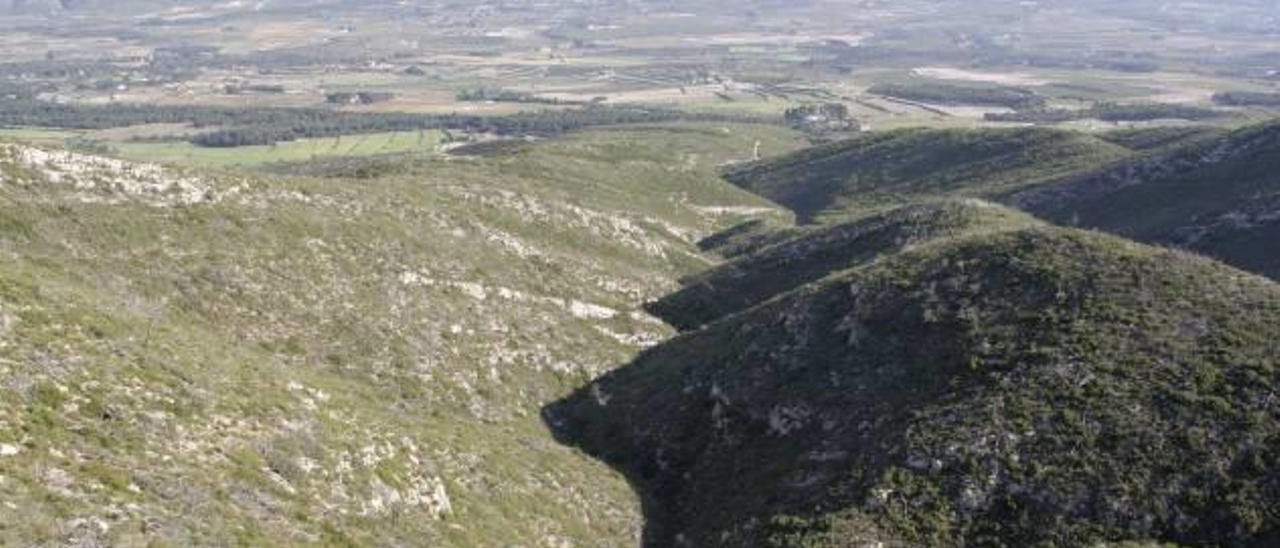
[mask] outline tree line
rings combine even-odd
[[[973,86],[928,82],[918,82],[906,84],[889,83],[873,85],[867,93],[920,102],[947,105],[965,105],[1000,106],[1015,109],[1041,108],[1046,102],[1032,90],[1007,86]]]
[[[498,102],[557,105],[577,105],[586,104],[586,101],[576,101],[540,96],[530,93],[511,90],[479,87],[477,88],[460,90],[456,95],[457,100],[465,102]]]
[[[1197,106],[1155,103],[1122,104],[1104,103],[1085,109],[1045,109],[1027,110],[1009,113],[986,113],[984,116],[987,121],[998,122],[1041,123],[1057,123],[1080,120],[1093,119],[1110,122],[1140,122],[1167,119],[1175,119],[1196,121],[1222,117],[1224,112]]]
[[[1280,93],[1235,91],[1218,93],[1213,96],[1214,102],[1221,105],[1232,106],[1256,106],[1275,107],[1280,106]]]
[[[300,139],[387,132],[439,129],[506,135],[551,135],[588,127],[613,125],[689,121],[776,123],[780,120],[756,116],[716,113],[690,113],[677,110],[640,107],[595,105],[565,110],[530,112],[501,116],[399,113],[358,113],[316,108],[169,106],[129,104],[98,105],[62,104],[21,98],[0,101],[0,126],[48,127],[91,130],[159,123],[184,124],[203,130],[181,138],[201,147],[231,147],[272,144]]]

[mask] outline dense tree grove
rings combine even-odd
[[[102,129],[152,123],[184,123],[199,128],[218,126],[253,125],[281,125],[313,123],[341,114],[330,111],[314,109],[258,108],[191,106],[160,106],[136,104],[89,105],[83,104],[66,104],[35,100],[12,100],[0,102],[0,125],[11,126],[51,127],[77,129]]]
[[[1070,54],[1065,54],[1017,51],[986,52],[982,59],[982,64],[989,66],[1000,66],[1019,65],[1049,69],[1086,70],[1102,70],[1131,73],[1150,73],[1160,70],[1161,64],[1155,59],[1147,55],[1120,50],[1100,50]]]
[[[1206,108],[1184,105],[1154,103],[1126,104],[1103,103],[1087,109],[1047,109],[1027,110],[1010,113],[988,113],[984,116],[987,121],[1033,123],[1057,123],[1077,120],[1094,119],[1111,122],[1138,122],[1165,119],[1202,120],[1223,116],[1222,112]]]
[[[35,91],[29,86],[2,81],[0,81],[0,100],[6,100],[10,101],[19,100],[28,100],[35,98]]]
[[[1160,70],[1162,64],[1156,59],[1147,55],[1115,50],[1083,51],[1073,53],[1047,52],[1013,48],[998,43],[990,36],[977,33],[968,37],[973,43],[971,48],[939,48],[905,38],[896,43],[888,41],[874,42],[855,47],[844,44],[823,44],[813,48],[820,63],[832,69],[848,71],[867,65],[903,64],[908,66],[922,63],[982,67],[998,67],[1021,66],[1050,69],[1081,70],[1104,70],[1131,73],[1148,73]]]
[[[376,114],[334,113],[331,117],[303,118],[293,123],[275,124],[254,124],[197,134],[190,139],[193,144],[211,147],[231,147],[268,144],[306,138],[330,137],[340,135],[435,129],[453,129],[476,133],[491,133],[505,135],[550,135],[587,127],[645,123],[684,121],[733,121],[758,122],[762,119],[743,116],[686,113],[672,110],[618,107],[589,107],[584,109],[521,113],[507,116],[445,115],[428,115],[385,113]]]
[[[276,84],[229,84],[224,87],[225,93],[229,95],[275,94],[282,94],[286,92],[285,86]]]
[[[1233,106],[1262,106],[1273,107],[1280,106],[1280,93],[1254,92],[1235,91],[1215,94],[1213,98],[1214,102],[1222,105]]]
[[[97,105],[58,104],[28,99],[0,100],[0,126],[20,126],[83,129],[103,129],[143,124],[166,123],[188,124],[196,128],[214,129],[197,133],[188,138],[193,144],[210,147],[229,147],[270,144],[306,138],[430,129],[450,129],[508,135],[548,135],[593,126],[682,121],[709,121],[776,122],[775,120],[743,115],[680,112],[675,110],[629,107],[592,106],[580,109],[522,113],[505,116],[486,116],[451,114],[437,115],[402,113],[357,113],[315,108],[230,108],[203,106],[156,106],[131,104]]]
[[[387,92],[360,91],[356,92],[337,92],[326,94],[326,102],[330,104],[342,105],[357,104],[361,104],[366,105],[389,101],[395,97],[394,94]]]
[[[1029,89],[1005,86],[976,86],[929,82],[919,82],[907,84],[880,84],[870,87],[869,93],[913,101],[949,105],[974,105],[1001,106],[1016,109],[1037,108],[1044,105],[1044,99]]]
[[[456,97],[459,101],[472,102],[484,102],[488,101],[497,102],[541,104],[563,105],[586,104],[586,101],[575,101],[539,96],[529,93],[504,89],[479,87],[481,88],[465,89],[457,93]]]
[[[851,114],[848,106],[841,103],[822,103],[805,105],[786,109],[783,116],[785,123],[794,128],[809,131],[816,134],[844,131],[858,128],[859,123]]]
[[[819,118],[825,120],[846,120],[850,118],[850,112],[848,106],[840,103],[825,103],[814,105],[804,105],[787,109],[784,113],[784,119],[791,125],[801,125],[806,121],[813,118]]]

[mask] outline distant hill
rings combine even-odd
[[[1085,168],[1120,160],[1132,154],[1131,150],[1087,134],[1044,128],[1021,128],[1017,129],[937,130],[913,129],[875,133],[794,153],[788,156],[742,167],[726,174],[730,181],[794,210],[802,222],[877,211],[902,205],[918,199],[945,196],[987,196],[1029,186]]]
[[[562,438],[625,471],[647,496],[648,544],[703,546],[1079,546],[1130,540],[1207,545],[1271,546],[1280,541],[1280,492],[1280,401],[1280,285],[1199,257],[1072,229],[1032,226],[923,244],[838,273],[664,344],[543,412]]]
[[[890,206],[919,200],[971,195],[1007,203],[1062,224],[1095,228],[1150,242],[1186,247],[1275,278],[1280,277],[1280,121],[1229,131],[1199,128],[1150,128],[1092,135],[1040,128],[1001,130],[906,130],[871,135],[806,150],[730,171],[726,178],[794,210],[801,219],[810,222],[838,222],[841,218],[866,216]]]
[[[1167,151],[1063,178],[1043,186],[1018,192],[1009,197],[1010,202],[1031,212],[1059,222],[1102,229],[1145,241],[1170,244],[1197,250],[1243,268],[1280,278],[1280,122],[1241,129],[1209,139],[1198,139]]]

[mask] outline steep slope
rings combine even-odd
[[[988,196],[1032,185],[1085,168],[1108,163],[1130,156],[1130,150],[1086,134],[1042,128],[949,130],[912,129],[870,134],[735,169],[726,175],[731,182],[794,210],[802,222],[882,210],[905,204],[922,197],[955,196]]]
[[[815,229],[741,256],[730,262],[682,280],[684,287],[679,291],[649,304],[647,310],[679,329],[693,329],[761,303],[768,299],[829,275],[904,249],[934,240],[970,236],[976,233],[1037,225],[1036,221],[1026,215],[976,200],[958,200],[908,206],[885,214]]]
[[[1008,200],[1015,205],[1055,221],[1099,228],[1142,240],[1176,245],[1209,254],[1242,268],[1280,279],[1280,121],[1241,129],[1213,139],[1201,140],[1147,157],[1072,176],[1048,184],[1013,194]]]
[[[624,471],[646,492],[650,546],[969,546],[1087,545],[1128,540],[1155,540],[1192,544],[1269,546],[1280,540],[1280,403],[1280,285],[1202,258],[1070,229],[1037,227],[928,244],[834,275],[649,351],[639,359],[543,412],[562,437]]]
[[[765,219],[752,219],[711,235],[699,241],[698,246],[701,251],[716,255],[722,258],[734,258],[752,253],[769,246],[806,233],[808,229]]]
[[[474,160],[423,159],[399,176],[363,180],[268,177],[197,172],[0,143],[0,545],[238,545],[627,546],[640,534],[640,508],[626,481],[605,466],[555,442],[538,417],[538,409],[671,332],[635,304],[674,289],[678,276],[706,266],[693,245],[699,237],[740,221],[737,209],[757,211],[768,204],[718,180],[716,166],[752,149],[793,146],[791,134],[773,128],[688,126],[593,132],[532,144],[514,155]]]

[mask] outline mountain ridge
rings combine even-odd
[[[1280,210],[1277,205],[1279,191],[1280,122],[1270,121],[1227,131],[1150,129],[1092,136],[1061,130],[1037,129],[1005,130],[911,130],[858,138],[818,147],[728,171],[727,179],[796,211],[803,222],[820,224],[863,217],[910,201],[969,196],[1009,204],[1056,223],[1108,231],[1150,243],[1181,246],[1272,277],[1280,276]],[[1055,158],[1044,165],[1036,159],[1047,155]]]
[[[1280,288],[1272,282],[1195,256],[1069,229],[1038,227],[930,244],[811,284],[660,346],[543,412],[564,439],[626,472],[663,507],[647,539],[649,545],[819,546],[870,545],[1020,545],[1048,542],[1082,545],[1124,540],[1263,545],[1276,538],[1280,517],[1272,513],[1280,488],[1265,464],[1275,446],[1280,414],[1264,395],[1275,387]],[[1211,467],[1185,465],[1223,460],[1234,470],[1230,478],[1215,476]],[[1224,417],[1238,413],[1253,417],[1245,422]],[[1205,438],[1183,438],[1188,428]]]
[[[775,296],[838,272],[933,241],[973,236],[977,234],[1001,231],[1017,226],[1035,226],[1040,223],[1030,217],[977,199],[956,199],[908,206],[883,214],[817,228],[752,251],[697,275],[683,278],[681,290],[648,304],[646,308],[653,314],[681,330],[694,329],[730,314],[750,308]]]
[[[821,221],[823,217],[855,216],[897,207],[918,199],[957,196],[986,197],[1037,184],[1086,167],[1113,162],[1131,155],[1129,149],[1079,132],[1042,128],[994,129],[908,129],[874,133],[800,151],[787,156],[729,170],[725,177],[731,182],[770,199],[796,212],[800,222]]]

